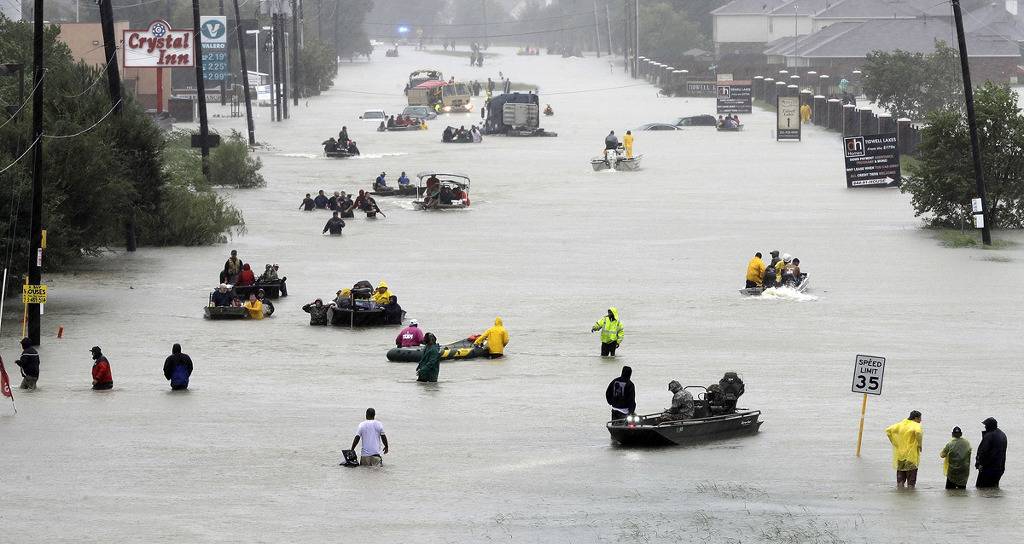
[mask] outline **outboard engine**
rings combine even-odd
[[[373,286],[369,281],[363,280],[353,285],[352,290],[352,295],[354,299],[361,300],[370,298],[374,290]]]
[[[735,410],[739,398],[745,391],[744,383],[735,372],[726,372],[718,385],[721,391],[722,399],[722,403],[727,410],[731,412]]]

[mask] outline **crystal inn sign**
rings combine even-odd
[[[194,29],[173,29],[167,21],[157,20],[151,23],[146,30],[123,30],[124,67],[144,68],[193,67],[195,62],[194,43]]]

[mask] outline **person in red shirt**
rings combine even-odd
[[[237,285],[242,286],[249,286],[255,284],[255,277],[250,265],[247,263],[243,265],[242,270],[238,276]]]
[[[94,346],[91,351],[94,362],[92,369],[92,381],[94,390],[107,390],[112,389],[113,385],[111,369],[107,358],[103,355],[100,347]]]

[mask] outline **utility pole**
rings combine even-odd
[[[606,27],[606,31],[608,50],[608,55],[609,57],[613,56],[613,48],[609,6],[608,0],[606,0],[605,3]]]
[[[297,0],[291,0],[292,16],[292,33],[290,46],[292,50],[292,65],[293,69],[292,73],[293,91],[293,106],[299,106],[299,88],[300,78],[299,55],[298,38],[299,40],[299,18],[297,10]]]
[[[488,44],[488,36],[487,13],[487,0],[481,0],[482,4],[483,24],[483,43],[482,48],[487,50]]]
[[[226,81],[221,79],[220,84],[220,102],[222,106],[226,105]],[[219,0],[218,15],[225,16],[224,7],[224,0]],[[237,25],[237,20],[236,23],[236,33],[238,32]],[[229,55],[229,50],[224,51],[230,56]]]
[[[323,0],[317,0],[317,40],[322,43],[323,42],[322,35],[322,19],[323,21],[322,12],[322,6]]]
[[[982,237],[984,245],[992,245],[989,216],[980,147],[977,128],[973,90],[970,73],[968,54],[965,38],[960,0],[952,0],[952,4],[957,34],[965,97],[968,123],[977,194],[981,202]]]
[[[246,54],[244,40],[246,33],[241,31],[240,24],[240,14],[238,0],[233,0],[235,19],[236,32],[238,43],[242,77],[243,83],[243,95],[245,103],[249,146],[256,146],[254,132],[254,123],[252,113]],[[257,44],[256,50],[257,60],[258,63],[259,49]],[[257,20],[257,43],[259,30]]]
[[[281,75],[279,53],[279,41],[278,36],[279,16],[275,11],[272,15],[271,33],[272,37],[272,64],[273,80],[272,99],[274,102],[274,108],[276,112],[276,119],[278,122],[282,121],[281,98]]]
[[[595,34],[596,54],[599,59],[601,55],[600,29],[598,13],[597,8],[597,0],[594,0],[593,6],[594,6],[593,12],[594,16],[595,30]]]
[[[634,75],[639,69],[639,0],[634,0],[634,36],[635,40],[634,47]]]
[[[289,83],[287,65],[288,47],[285,28],[287,23],[286,17],[283,13],[278,16],[279,23],[278,30],[280,41],[281,78],[282,98],[282,107],[284,119],[289,119],[289,108],[288,101]]]
[[[98,0],[100,14],[105,56],[107,60],[106,69],[110,98],[114,114],[120,116],[122,109],[121,87],[117,55],[117,44],[114,32],[111,0]],[[127,212],[126,231],[126,251],[133,252],[137,250],[137,244],[135,228],[135,211],[130,202]]]
[[[30,225],[30,248],[28,262],[29,285],[41,285],[42,248],[42,228],[43,148],[42,136],[43,130],[43,87],[42,83],[44,72],[43,56],[44,32],[44,0],[34,0],[33,71],[34,92],[33,97],[32,134],[34,143],[33,154],[33,178],[32,209]],[[26,309],[27,315],[27,335],[32,345],[40,345],[41,309],[40,304],[28,304]]]
[[[631,44],[632,42],[631,37],[632,27],[631,18],[630,0],[625,0],[624,19],[624,40],[623,44],[624,64],[625,71],[635,78],[635,71],[632,70],[632,63],[630,58]]]
[[[194,63],[196,75],[196,81],[197,97],[200,128],[202,172],[206,181],[210,182],[209,157],[209,133],[205,87],[202,62],[202,46],[200,22],[199,0],[192,0],[194,51]]]

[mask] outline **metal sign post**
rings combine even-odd
[[[852,386],[851,392],[863,394],[856,451],[856,457],[860,456],[868,395],[881,395],[885,364],[885,358],[867,355],[856,355]]]

